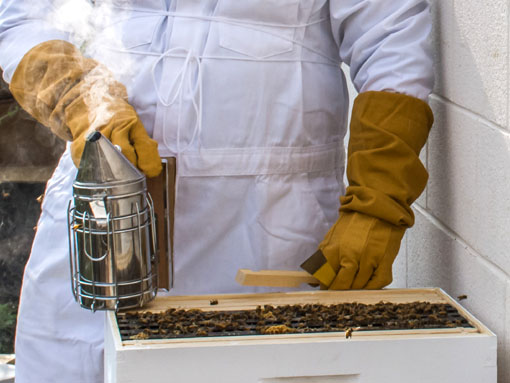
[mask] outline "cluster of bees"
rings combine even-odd
[[[264,335],[327,332],[344,332],[349,339],[355,331],[410,329],[432,328],[471,327],[469,323],[462,317],[454,307],[447,304],[434,304],[427,302],[417,302],[402,304],[380,302],[376,304],[346,303],[330,305],[315,304],[274,306],[270,305],[259,306],[251,310],[225,311],[220,310],[206,311],[195,309],[183,310],[172,308],[162,313],[138,312],[118,314],[119,329],[126,339],[152,339],[190,337],[230,336],[243,335]],[[211,305],[219,304],[216,300]]]

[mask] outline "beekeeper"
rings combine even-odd
[[[67,31],[58,30],[46,17],[59,1],[4,0],[0,7],[0,64],[14,96],[23,107],[60,137],[71,142],[48,184],[32,252],[25,271],[18,320],[16,344],[17,382],[102,382],[103,315],[81,309],[73,300],[70,285],[66,209],[87,131],[92,125],[121,147],[124,154],[150,177],[161,171],[159,156],[177,156],[179,178],[175,222],[175,294],[247,292],[233,281],[238,268],[265,269],[295,269],[319,247],[335,270],[329,289],[380,289],[392,281],[392,268],[404,231],[415,221],[410,206],[424,189],[428,175],[418,157],[432,123],[432,113],[426,102],[433,80],[428,38],[430,27],[429,5],[426,0],[218,0],[185,1],[155,0],[112,1],[113,17],[89,44],[103,44],[115,62],[132,62],[129,74],[112,72],[99,57],[84,57]],[[349,65],[351,77],[359,95],[354,102],[347,159],[348,190],[342,183],[345,159],[343,141],[346,132],[349,100],[341,63]],[[123,46],[108,46],[107,33],[119,34]],[[93,94],[102,78],[113,79],[99,97]],[[109,113],[101,117],[98,109],[102,104]],[[95,7],[105,4],[106,0],[95,0]]]

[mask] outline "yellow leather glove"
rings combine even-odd
[[[85,138],[91,129],[98,130],[114,144],[120,146],[123,154],[149,177],[155,177],[160,173],[162,168],[156,142],[150,138],[134,109],[127,101],[127,91],[122,84],[114,80],[113,76],[106,68],[95,61],[84,57],[74,45],[60,40],[52,40],[40,44],[31,49],[22,59],[13,76],[10,86],[11,92],[21,106],[40,122],[48,127],[60,138],[72,141],[71,152],[75,166],[79,165],[85,142]]]
[[[347,173],[349,184],[345,196],[341,197],[340,217],[329,231],[319,247],[336,274],[328,288],[336,290],[343,289],[378,289],[392,283],[392,264],[399,251],[400,243],[406,229],[414,224],[414,215],[410,206],[424,190],[429,175],[419,159],[419,154],[426,141],[433,122],[432,111],[425,102],[409,96],[386,92],[367,92],[359,95],[354,103],[350,129],[350,138],[348,150]]]

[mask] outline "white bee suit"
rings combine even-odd
[[[97,46],[117,63],[130,62],[130,72],[117,75],[129,90],[129,97],[149,133],[158,141],[161,156],[176,155],[179,175],[175,222],[175,287],[171,294],[247,292],[246,288],[235,285],[234,277],[238,268],[265,269],[296,269],[312,253],[338,216],[338,197],[343,191],[344,147],[348,102],[345,77],[340,69],[341,60],[349,65],[357,91],[391,90],[426,99],[433,84],[427,39],[431,25],[427,0],[184,0],[114,1],[114,17],[89,46]],[[48,185],[32,253],[25,272],[16,340],[17,382],[102,382],[102,355],[103,315],[80,309],[71,296],[65,207],[72,196],[71,187],[76,171],[66,151]],[[4,0],[0,8],[0,64],[8,81],[21,58],[32,46],[50,39],[70,39],[68,34],[57,30],[46,20],[54,1]],[[101,36],[121,36],[122,47]]]

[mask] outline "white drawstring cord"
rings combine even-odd
[[[302,24],[290,24],[270,23],[259,21],[243,19],[234,19],[226,17],[216,16],[198,15],[188,14],[176,12],[155,10],[153,9],[143,9],[115,6],[112,7],[116,9],[134,12],[153,14],[160,16],[165,16],[185,18],[203,20],[243,26],[248,25],[255,25],[267,27],[288,28],[303,28],[329,20],[329,18],[322,18]]]
[[[329,56],[314,48],[306,45],[299,41],[262,28],[257,28],[257,26],[261,27],[295,29],[304,28],[330,20],[328,17],[323,17],[319,19],[300,24],[291,24],[269,23],[260,21],[241,19],[232,19],[227,17],[199,15],[159,10],[146,8],[142,9],[118,6],[114,6],[115,9],[134,12],[153,14],[160,16],[189,19],[202,20],[239,26],[259,32],[266,33],[272,36],[291,42],[304,48],[322,57],[336,65],[340,65],[340,61],[330,57]]]
[[[322,18],[302,24],[288,24],[270,23],[258,21],[242,19],[233,19],[225,17],[187,14],[167,11],[161,11],[149,9],[140,9],[117,6],[114,7],[117,9],[135,12],[153,14],[170,17],[179,18],[185,18],[215,22],[239,26],[259,32],[266,33],[273,36],[293,43],[324,58],[336,66],[341,64],[339,60],[332,58],[316,49],[292,38],[287,37],[277,33],[259,27],[282,28],[287,29],[295,29],[304,28],[324,22],[329,20],[329,18]],[[231,59],[235,60],[240,58],[214,57],[201,57],[205,58]],[[274,60],[259,59],[251,60],[254,61],[272,61]],[[296,61],[301,61],[306,62],[305,60],[293,60]],[[291,61],[289,60],[281,60],[284,61]]]
[[[158,99],[165,108],[163,115],[163,127],[166,123],[167,108],[173,105],[178,101],[178,111],[175,150],[172,149],[166,138],[165,129],[163,129],[163,143],[169,150],[179,154],[189,149],[197,138],[200,149],[201,143],[202,121],[202,70],[200,57],[191,51],[181,47],[176,47],[168,50],[159,56],[152,66],[151,75]],[[176,56],[180,58],[184,57],[184,61],[181,68],[171,84],[168,100],[162,95],[160,87],[157,82],[155,73],[158,64],[166,57],[177,57],[172,54],[181,52],[184,56]],[[191,138],[185,148],[181,150],[181,134],[182,106],[186,90],[188,92],[196,117],[195,127]],[[193,85],[193,71],[191,70],[193,63],[196,63],[197,77],[196,85]],[[198,96],[198,103],[196,99]]]
[[[202,117],[202,69],[200,57],[191,51],[181,47],[176,47],[168,50],[158,57],[154,63],[151,70],[151,75],[158,99],[163,106],[163,126],[162,133],[163,143],[167,149],[178,155],[190,149],[197,137],[199,151],[201,147]],[[186,56],[176,56],[184,59],[182,66],[174,80],[170,85],[170,90],[168,100],[162,95],[160,87],[157,82],[155,73],[158,64],[166,57],[176,57],[172,55],[179,52]],[[181,150],[182,108],[185,90],[189,91],[189,96],[191,100],[196,117],[195,127],[192,135],[186,147]],[[175,150],[173,150],[167,141],[166,130],[165,128],[168,108],[176,103],[178,100],[178,110],[176,136]],[[175,177],[175,200],[177,201],[179,193],[180,173],[178,170]],[[193,85],[193,71],[190,69],[196,61],[197,75],[196,85]],[[196,99],[198,93],[198,104]]]

